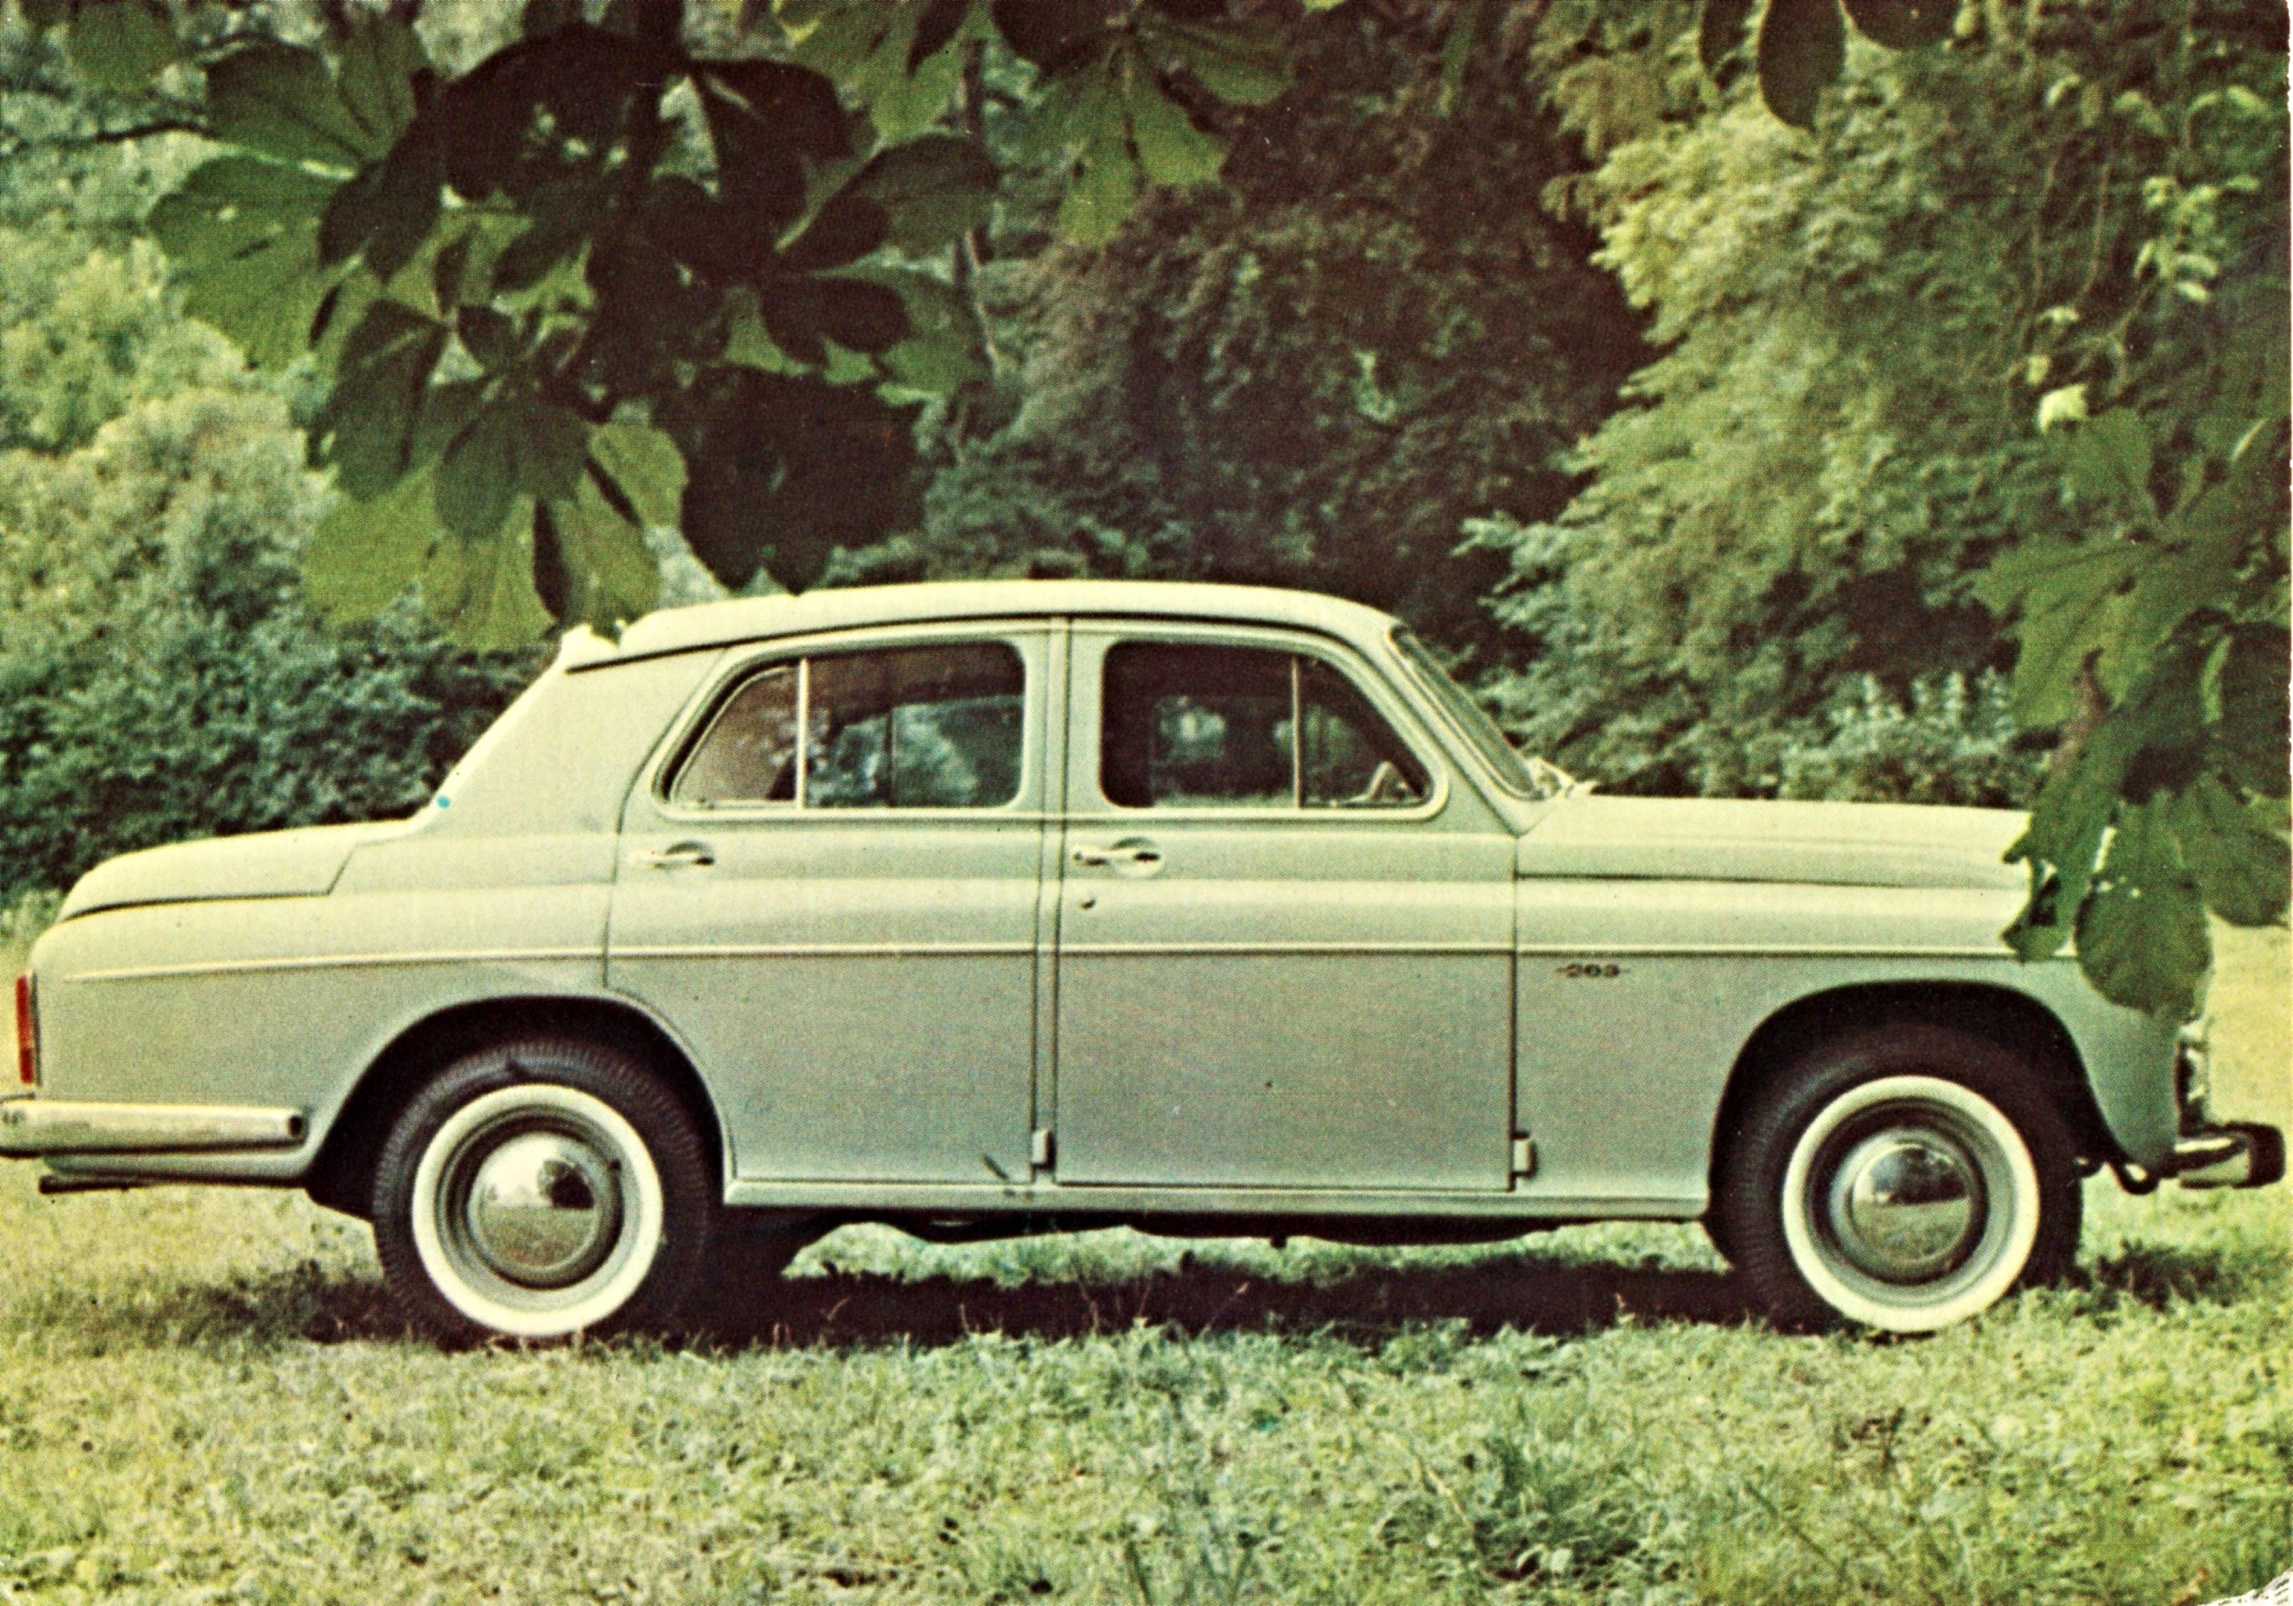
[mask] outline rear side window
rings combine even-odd
[[[807,809],[988,808],[1010,804],[1019,794],[1023,751],[1024,665],[1007,643],[939,645],[808,657],[772,665],[742,680],[726,698],[678,771],[669,791],[670,802],[689,807],[780,805]]]
[[[1314,657],[1271,649],[1135,641],[1110,648],[1102,671],[1101,790],[1109,802],[1124,808],[1221,807],[1303,809],[1412,807],[1425,801],[1430,791],[1428,771],[1354,686],[1336,668]]]

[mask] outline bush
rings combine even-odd
[[[2017,739],[2005,677],[1987,672],[1970,685],[1964,676],[1954,673],[1915,682],[1907,708],[1871,676],[1848,688],[1825,713],[1820,737],[1789,742],[1781,752],[1779,795],[1790,798],[1854,801],[1887,801],[1989,807],[2026,807],[2035,792],[2044,762],[2042,744]]]
[[[281,402],[259,393],[196,389],[136,406],[98,431],[87,447],[57,458],[19,451],[0,457],[0,883],[0,903],[68,882],[108,855],[189,837],[388,816],[409,811],[538,667],[538,653],[477,657],[449,645],[409,602],[352,631],[329,630],[301,602],[298,558],[321,499]]]

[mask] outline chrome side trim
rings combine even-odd
[[[659,959],[853,957],[907,958],[1005,956],[1032,956],[1038,951],[1032,942],[964,943],[877,944],[859,943],[645,945],[612,948],[606,957],[613,962]]]
[[[1589,943],[1520,944],[1513,950],[1525,956],[1582,957],[1803,957],[1837,959],[1869,959],[1936,958],[2010,960],[2015,956],[2006,946],[1915,945],[1905,946],[1868,946],[1853,944],[1803,944]]]
[[[308,1129],[304,1112],[290,1109],[216,1105],[182,1106],[67,1102],[34,1097],[0,1101],[0,1156],[27,1158],[61,1154],[117,1154],[288,1148],[301,1144]]]
[[[600,960],[603,956],[600,948],[559,948],[352,954],[328,956],[211,961],[90,971],[56,978],[66,982],[117,981],[211,975],[393,966],[471,963],[522,963]]]
[[[1059,957],[1146,956],[1241,956],[1292,954],[1311,955],[1478,954],[1504,956],[1515,952],[1509,943],[1395,941],[1340,941],[1069,943],[1060,946]]]
[[[1062,1185],[1046,1175],[1029,1182],[948,1183],[832,1182],[736,1178],[727,1185],[723,1199],[729,1206],[881,1212],[943,1212],[962,1215],[1091,1213],[1292,1215],[1514,1219],[1524,1222],[1630,1219],[1693,1220],[1705,1213],[1705,1197],[1541,1195],[1524,1191],[1456,1192],[1207,1186]]]

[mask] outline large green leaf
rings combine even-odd
[[[857,103],[866,107],[880,137],[898,141],[933,126],[950,103],[960,78],[959,53],[952,47],[959,37],[979,35],[983,30],[968,0],[780,0],[775,12],[790,39],[792,59],[831,78]]]
[[[889,222],[888,243],[900,251],[918,255],[942,246],[988,221],[1000,177],[993,163],[976,142],[944,134],[930,134],[877,152],[845,187],[845,193],[864,197],[881,208]]]
[[[2217,693],[2220,717],[2214,743],[2215,759],[2234,783],[2267,797],[2284,798],[2289,790],[2288,770],[2289,676],[2293,676],[2293,636],[2281,625],[2246,626],[2234,633],[2220,668]]]
[[[651,426],[629,422],[614,422],[597,429],[590,439],[589,456],[592,472],[603,474],[628,510],[642,524],[652,527],[673,527],[678,523],[687,473],[684,458],[669,435]]]
[[[523,645],[549,626],[550,617],[533,590],[531,550],[532,500],[516,499],[497,528],[474,540],[457,537],[438,521],[431,473],[418,471],[376,498],[339,500],[320,524],[304,551],[304,589],[312,604],[330,617],[347,620],[370,617],[416,586],[426,610],[467,647],[493,649]]]
[[[329,618],[347,621],[373,617],[417,584],[442,533],[434,513],[429,476],[416,473],[373,499],[339,498],[316,528],[303,553],[304,591],[310,602]]]
[[[152,0],[82,0],[71,16],[65,45],[74,70],[93,87],[120,92],[141,90],[180,55],[178,40],[166,11]]]
[[[571,497],[580,481],[588,449],[590,425],[576,415],[514,387],[506,387],[475,410],[442,452],[435,473],[435,502],[443,526],[465,540],[481,540],[500,528],[516,501],[552,501]]]
[[[231,337],[258,366],[279,368],[301,352],[331,279],[319,266],[318,234],[321,219],[341,182],[246,156],[224,156],[201,165],[152,209],[148,225],[185,285],[185,310]]]
[[[1957,0],[1845,0],[1847,13],[1859,32],[1875,43],[1891,49],[1909,49],[1935,45],[1950,37],[1958,7]]]
[[[1704,0],[1700,13],[1697,45],[1699,61],[1707,73],[1717,77],[1728,59],[1744,46],[1746,28],[1753,9],[1752,0]]]
[[[2101,682],[2112,695],[2121,695],[2146,673],[2158,649],[2191,615],[2230,604],[2240,589],[2240,565],[2253,533],[2220,487],[2201,498],[2168,529],[2168,539],[2146,549],[2096,668]]]
[[[379,17],[364,11],[351,11],[338,58],[337,90],[346,112],[371,141],[384,146],[395,140],[413,123],[420,109],[417,86],[431,67],[423,46],[412,28],[393,17]]]
[[[501,650],[530,643],[553,623],[535,589],[532,538],[534,504],[529,497],[516,498],[499,529],[482,538],[464,539],[448,533],[439,540],[420,578],[424,606],[458,641],[475,650]]]
[[[1131,78],[1125,94],[1125,109],[1138,162],[1147,178],[1154,183],[1177,186],[1203,183],[1216,178],[1226,156],[1226,142],[1195,127],[1182,108],[1173,102],[1144,74]]]
[[[1132,208],[1139,180],[1121,88],[1127,51],[1110,51],[1089,69],[1058,79],[1044,92],[1038,104],[1035,137],[1046,154],[1068,159],[1067,187],[1060,213],[1060,229],[1079,244],[1100,244],[1112,236]]]
[[[2008,862],[2029,862],[2032,878],[2030,902],[2003,935],[2021,958],[2031,962],[2052,956],[2069,937],[2071,923],[2089,891],[2104,837],[2118,808],[2120,783],[2140,739],[2130,721],[2097,730],[2075,760],[2057,764],[2042,787],[2026,831],[2007,852]]]
[[[2168,819],[2179,842],[2183,858],[2208,908],[2233,924],[2255,926],[2280,922],[2287,913],[2289,892],[2293,892],[2293,851],[2281,829],[2272,829],[2271,816],[2282,816],[2282,809],[2242,804],[2216,779],[2207,774],[2165,805]]]
[[[2168,815],[2170,805],[2163,800],[2126,811],[2115,833],[2093,893],[2078,913],[2076,932],[2080,967],[2103,995],[2123,1006],[2178,1021],[2194,1013],[2212,957],[2206,916],[2196,883],[2182,863]]]
[[[738,590],[764,566],[784,586],[798,591],[817,579],[835,549],[868,546],[918,516],[912,409],[887,405],[866,388],[736,368],[718,368],[669,403],[660,423],[677,441],[691,474],[682,501],[682,530],[695,555],[724,583]]]
[[[1783,122],[1804,128],[1811,127],[1821,91],[1836,80],[1845,62],[1845,30],[1837,0],[1769,0],[1759,24],[1756,51],[1756,68],[1762,98],[1772,113]]]
[[[415,425],[431,375],[446,347],[448,328],[391,299],[374,301],[344,345],[334,386],[321,409],[319,421],[320,457],[336,467],[342,488],[355,499],[373,499],[416,467]]]
[[[207,81],[209,128],[216,139],[281,161],[308,162],[351,171],[385,155],[392,138],[365,125],[351,111],[322,57],[311,50],[265,41],[237,49],[208,68]]]
[[[2013,689],[2016,719],[2028,729],[2055,725],[2078,711],[2078,678],[2091,657],[2107,644],[2124,609],[2123,588],[2149,557],[2145,548],[2120,540],[2097,538],[2078,543],[2033,540],[2008,549],[1977,579],[1976,596],[2002,616],[2019,607],[2021,616],[2015,630],[2019,646]]]
[[[415,133],[398,141],[382,161],[361,171],[338,190],[323,219],[319,239],[321,262],[331,265],[357,253],[375,278],[387,281],[419,253],[441,214],[443,155],[433,139]]]
[[[2074,428],[2065,438],[2063,465],[2073,488],[2082,498],[2120,506],[2149,520],[2156,516],[2148,484],[2152,467],[2152,447],[2149,429],[2132,409],[2118,407]]]
[[[660,564],[644,541],[643,531],[613,506],[594,475],[583,475],[572,496],[550,502],[537,512],[533,525],[535,589],[544,605],[564,623],[584,622],[608,631],[649,611],[658,599]]]
[[[1182,20],[1148,10],[1140,21],[1148,37],[1173,53],[1199,83],[1220,99],[1237,105],[1263,105],[1280,95],[1293,81],[1288,41],[1280,27],[1267,19],[1249,18],[1207,21]]]
[[[945,280],[923,272],[892,268],[861,268],[852,274],[895,291],[906,306],[910,335],[878,355],[887,380],[898,389],[920,395],[948,395],[962,385],[989,377],[982,330],[973,303]]]

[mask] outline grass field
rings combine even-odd
[[[1187,1247],[1120,1232],[950,1251],[855,1228],[814,1249],[749,1324],[716,1347],[601,1346],[446,1354],[395,1333],[364,1229],[288,1196],[174,1189],[40,1201],[28,1164],[0,1170],[0,1601],[827,1601],[1428,1602],[1485,1600],[2194,1603],[2252,1588],[2293,1559],[2293,1194],[2126,1196],[2096,1179],[2078,1278],[1924,1342],[1777,1336],[1750,1319],[1694,1227],[1585,1228],[1489,1249],[1402,1252],[1224,1242]],[[2218,1101],[2229,1114],[2290,1118],[2287,936],[2230,933],[2215,996]]]

